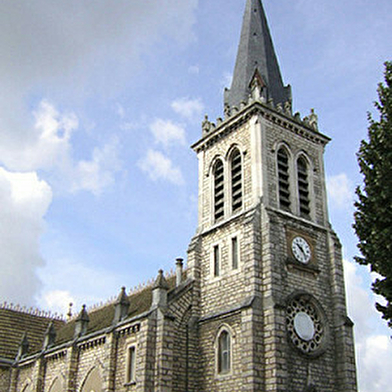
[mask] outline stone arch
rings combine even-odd
[[[29,381],[31,380],[27,380],[25,383],[25,385],[22,390],[22,392],[33,392],[33,384]]]
[[[231,374],[233,369],[233,353],[234,341],[235,335],[231,327],[227,324],[222,324],[217,330],[214,341],[215,355],[215,370],[216,374]]]
[[[64,390],[62,381],[61,377],[56,377],[52,383],[50,387],[49,392],[63,392],[63,390]]]
[[[102,392],[102,377],[98,367],[93,367],[87,374],[82,384],[81,392]]]

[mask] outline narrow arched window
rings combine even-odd
[[[243,204],[242,185],[242,168],[241,155],[238,149],[235,149],[232,154],[230,162],[231,170],[231,186],[232,208],[232,212],[236,212],[236,211],[240,210]]]
[[[291,201],[290,200],[290,193],[289,170],[289,161],[287,152],[284,148],[280,148],[277,155],[278,177],[279,189],[278,187],[279,195],[279,204],[281,208],[286,210],[290,210]]]
[[[222,161],[218,160],[215,164],[213,172],[214,184],[214,217],[216,221],[224,217],[224,169]]]
[[[224,329],[220,334],[218,338],[218,374],[222,374],[230,372],[231,366],[231,347],[230,334]]]
[[[310,213],[309,185],[308,172],[308,165],[306,161],[303,157],[299,157],[297,161],[297,174],[298,186],[299,206],[300,216],[308,217]]]

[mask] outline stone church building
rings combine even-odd
[[[90,312],[84,307],[76,317],[64,321],[3,306],[0,310],[0,392],[226,392],[230,391],[307,392],[357,392],[352,323],[347,315],[340,243],[328,220],[323,152],[330,139],[318,130],[317,118],[313,111],[305,119],[292,112],[291,88],[283,83],[261,0],[247,0],[231,89],[224,91],[224,116],[214,123],[205,118],[202,124],[202,136],[192,147],[199,160],[198,228],[189,245],[186,266],[178,258],[175,275],[168,277],[160,270],[154,284],[131,294],[122,289],[116,301]]]

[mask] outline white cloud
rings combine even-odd
[[[154,137],[156,143],[161,144],[165,147],[169,147],[171,145],[175,145],[177,144],[182,145],[186,145],[185,129],[180,125],[175,123],[170,120],[157,119],[150,125],[150,129]]]
[[[333,208],[341,209],[352,208],[354,199],[353,194],[353,186],[351,181],[348,177],[346,173],[343,173],[333,176],[327,178],[327,189],[330,202]]]
[[[358,377],[361,388],[361,392],[382,392],[387,391],[392,382],[392,374],[390,370],[392,367],[392,344],[389,335],[389,330],[381,319],[381,315],[374,309],[375,297],[363,288],[365,284],[360,272],[360,267],[353,262],[344,261],[344,268],[347,287],[347,296],[349,312],[355,323],[355,336],[357,363]]]
[[[48,100],[42,100],[34,114],[35,120],[34,133],[28,141],[21,145],[16,145],[12,148],[0,148],[0,158],[8,168],[15,170],[42,170],[51,174],[50,178],[54,185],[64,191],[70,190],[74,192],[82,190],[89,191],[96,195],[100,194],[103,190],[114,182],[116,173],[122,168],[118,156],[118,143],[116,139],[100,147],[95,147],[92,152],[91,160],[74,161],[72,147],[72,136],[78,130],[79,122],[75,114],[71,113],[62,114]]]
[[[33,171],[39,169],[49,169],[66,164],[68,158],[72,133],[78,128],[78,120],[74,114],[60,114],[53,105],[46,100],[40,102],[37,110],[33,112],[35,120],[34,127],[26,139],[13,145],[8,143],[0,144],[0,159],[6,167],[11,170],[26,171]]]
[[[123,282],[123,275],[117,275],[110,270],[100,268],[95,265],[90,266],[68,258],[51,260],[44,268],[40,270],[39,275],[44,283],[42,293],[38,299],[38,303],[42,308],[51,310],[53,312],[67,313],[69,307],[69,303],[73,302],[73,312],[77,313],[83,304],[92,305],[108,300],[119,292]]]
[[[75,300],[69,291],[63,290],[55,290],[49,291],[44,293],[40,299],[40,305],[43,309],[47,309],[54,313],[60,314],[64,316],[68,313],[69,307],[71,303],[74,304]]]
[[[181,170],[173,165],[172,161],[167,157],[158,151],[152,150],[148,150],[147,154],[138,164],[141,169],[148,174],[150,178],[154,181],[156,181],[160,179],[165,180],[177,185],[181,185],[184,183],[184,179]]]
[[[172,102],[171,106],[174,111],[180,115],[190,120],[196,117],[200,117],[204,109],[204,105],[200,99],[181,98]]]
[[[114,141],[105,145],[101,148],[95,148],[93,151],[91,160],[87,161],[83,160],[77,163],[76,168],[71,172],[73,184],[71,188],[73,192],[83,190],[92,192],[95,196],[101,194],[103,190],[115,182],[115,173],[121,169],[121,164],[118,155],[118,141],[116,138]]]
[[[0,249],[0,265],[1,269],[0,280],[0,298],[6,298],[10,302],[15,302],[33,306],[33,297],[41,285],[35,270],[44,263],[41,256],[39,240],[45,224],[44,217],[52,200],[52,192],[50,187],[46,182],[39,179],[35,173],[16,173],[10,172],[0,167]]]

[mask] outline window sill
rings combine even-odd
[[[224,379],[228,378],[232,376],[232,372],[230,371],[222,373],[217,373],[216,375],[216,379],[221,380],[219,379]]]

